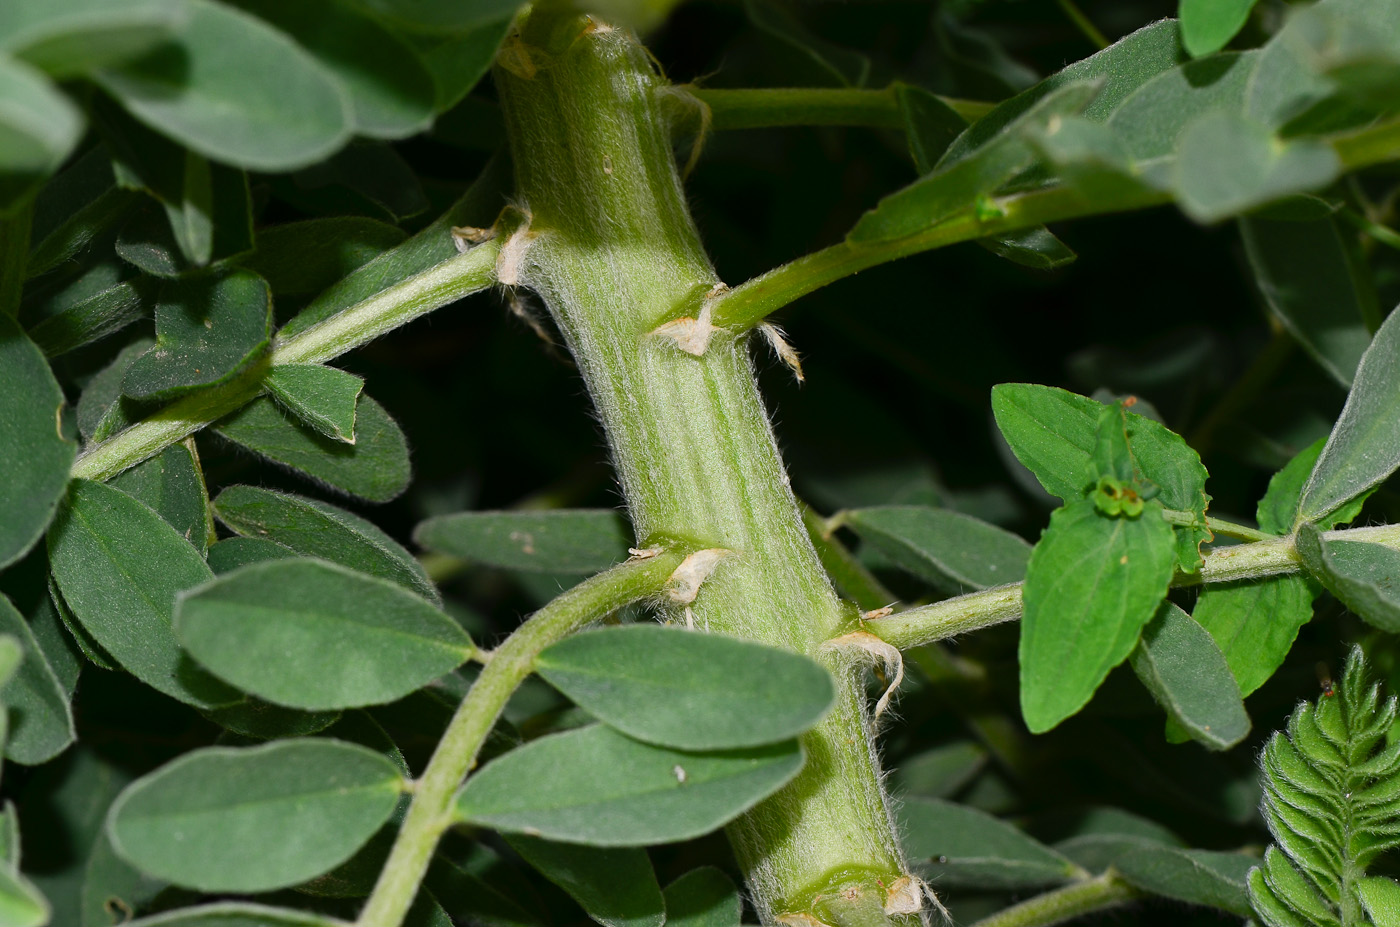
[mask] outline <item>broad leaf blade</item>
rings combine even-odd
[[[1259,862],[1257,858],[1234,853],[1227,853],[1145,844],[1119,859],[1116,865],[1123,878],[1131,884],[1149,892],[1189,903],[1219,908],[1241,916],[1248,916],[1252,913],[1247,895],[1246,878],[1248,871]]]
[[[245,749],[209,748],[191,752],[131,784],[111,807],[107,827],[117,853],[143,871],[175,883],[207,891],[260,892],[295,884],[324,873],[346,859],[383,824],[395,807],[403,782],[397,767],[378,753],[357,745],[326,739],[299,739]]]
[[[634,625],[579,633],[546,649],[535,661],[539,674],[593,716],[630,736],[654,744],[688,750],[707,750],[755,746],[793,738],[815,724],[829,708],[835,695],[829,672],[808,658],[771,647],[727,637],[653,625]]]
[[[497,758],[472,777],[458,795],[455,807],[459,820],[511,833],[531,833],[551,839],[601,846],[641,846],[689,839],[715,830],[785,784],[802,768],[803,752],[795,741],[742,750],[701,753],[676,751],[642,744],[603,726],[592,726],[541,738]],[[561,768],[571,771],[567,778],[556,774]]]
[[[155,511],[183,537],[202,553],[206,553],[213,528],[203,475],[191,448],[184,443],[171,447],[157,456],[126,471],[109,481],[110,485],[125,492]]]
[[[1074,878],[1079,870],[1065,857],[1007,823],[971,807],[930,798],[910,798],[904,802],[900,813],[905,851],[909,857],[923,861],[920,865],[938,884],[1000,889],[1032,888],[1063,883]]]
[[[665,888],[666,923],[674,927],[739,927],[741,915],[741,901],[734,884],[724,872],[712,866],[704,866],[691,871],[678,878]]]
[[[1179,11],[1183,45],[1193,56],[1198,57],[1219,51],[1236,35],[1246,22],[1257,0],[1180,0]]]
[[[550,841],[523,835],[513,835],[506,841],[528,863],[570,895],[594,921],[607,927],[660,927],[668,918],[660,887],[645,849],[622,847],[604,849]]]
[[[384,253],[402,244],[407,236],[401,229],[377,220],[356,216],[340,216],[304,220],[258,229],[256,251],[237,260],[239,264],[263,277],[278,297],[319,293]]]
[[[1314,594],[1302,576],[1278,576],[1252,581],[1208,585],[1202,591],[1192,612],[1193,619],[1207,631],[1223,654],[1242,696],[1250,695],[1272,676],[1286,658],[1301,627],[1311,619]]]
[[[575,510],[466,512],[431,518],[417,525],[413,539],[425,549],[458,557],[486,565],[515,570],[552,573],[589,573],[603,570],[625,559],[631,535],[618,511],[604,509],[583,509]]]
[[[61,684],[27,622],[4,596],[0,594],[0,634],[8,635],[19,641],[24,655],[15,675],[0,689],[0,701],[9,711],[9,728],[4,744],[5,758],[26,765],[37,765],[48,761],[66,749],[76,738],[69,696]]]
[[[1333,540],[1322,534],[1314,525],[1304,523],[1298,530],[1296,546],[1310,572],[1353,612],[1374,626],[1390,633],[1400,633],[1400,551],[1378,544],[1346,540]]]
[[[41,69],[57,78],[73,77],[135,56],[174,36],[186,19],[177,0],[73,0],[60,4],[37,0],[9,0],[0,11],[0,49]]]
[[[1193,739],[1214,750],[1226,750],[1248,735],[1250,725],[1235,678],[1224,656],[1207,631],[1173,603],[1165,602],[1145,629],[1131,657],[1133,669],[1171,719],[1187,731]]]
[[[1032,546],[1018,536],[974,517],[949,510],[922,506],[882,506],[848,511],[846,523],[899,566],[950,594],[1020,581],[1024,576]]]
[[[5,111],[0,114],[0,130],[7,143],[0,153],[0,215],[28,197],[51,174],[59,167],[81,139],[84,123],[82,114],[64,94],[40,73],[25,64],[0,55],[0,98],[6,101]]]
[[[51,906],[43,895],[27,878],[8,868],[0,868],[0,915],[7,927],[42,927],[50,922]]]

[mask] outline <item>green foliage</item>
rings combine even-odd
[[[274,399],[301,422],[328,437],[350,444],[355,443],[355,413],[363,382],[360,378],[334,368],[319,365],[290,364],[273,367],[263,381]]]
[[[1208,631],[1171,602],[1165,602],[1145,628],[1131,658],[1133,670],[1169,716],[1169,738],[1172,724],[1211,749],[1223,750],[1235,746],[1249,733],[1250,722],[1239,695],[1239,688],[1229,665]]]
[[[911,858],[929,861],[925,865],[931,877],[944,884],[1010,889],[1024,889],[1058,884],[1075,879],[1080,872],[1070,860],[1010,825],[974,808],[936,799],[915,799],[906,802],[902,810],[905,850]]]
[[[858,509],[846,513],[845,520],[857,533],[901,567],[943,591],[951,593],[1000,585],[1023,579],[1031,547],[1018,536],[968,515],[932,507],[892,506]]]
[[[621,517],[612,510],[564,510],[541,512],[465,512],[431,518],[419,524],[414,535],[415,541],[428,550],[508,569],[562,574],[596,572],[624,559],[630,537]]]

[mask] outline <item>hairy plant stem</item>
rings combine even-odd
[[[380,876],[358,919],[358,927],[398,927],[416,895],[439,839],[453,821],[451,805],[455,792],[476,761],[480,749],[514,691],[533,671],[536,658],[545,648],[627,604],[659,594],[687,551],[675,546],[647,559],[634,559],[591,578],[562,594],[527,620],[494,651],[451,720],[422,776],[416,782],[410,807]]]
[[[886,887],[907,875],[879,778],[856,656],[822,645],[854,611],[838,600],[807,536],[756,387],[744,337],[718,336],[699,357],[679,349],[676,339],[653,331],[660,322],[683,314],[699,316],[718,283],[685,204],[671,149],[659,80],[643,48],[628,34],[590,20],[536,7],[522,25],[517,55],[494,72],[517,172],[517,195],[531,222],[503,244],[500,277],[532,288],[543,297],[578,364],[602,421],[640,544],[662,537],[732,552],[705,583],[692,607],[698,626],[811,655],[832,668],[839,689],[834,709],[803,741],[808,760],[799,778],[729,826],[728,833],[764,923],[784,914],[807,914],[830,923],[840,919],[844,895],[866,912],[873,897],[882,921]],[[689,330],[703,335],[699,320]]]
[[[1140,896],[1140,892],[1123,881],[1111,869],[1094,878],[1070,884],[1019,903],[976,922],[972,927],[1051,927],[1079,916],[1109,909],[1130,901]]]
[[[665,93],[690,97],[708,107],[710,115],[709,129],[728,130],[793,126],[841,126],[903,129],[905,124],[898,97],[899,83],[881,89],[817,88],[715,89],[691,85],[681,85],[666,89]],[[950,98],[939,99],[969,122],[979,120],[996,104]]]
[[[434,310],[495,284],[494,266],[500,243],[492,241],[438,264],[273,345],[272,350],[259,361],[227,382],[193,393],[85,451],[74,461],[72,477],[96,480],[109,479],[242,407],[263,392],[262,379],[271,367],[283,364],[323,363],[363,345]]]

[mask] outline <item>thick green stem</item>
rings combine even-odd
[[[1095,878],[1071,884],[1024,901],[976,922],[972,927],[1051,927],[1080,916],[1113,908],[1139,897],[1140,893],[1122,880],[1110,870]]]
[[[639,538],[679,537],[696,546],[732,551],[702,588],[692,610],[699,626],[812,655],[837,671],[838,694],[833,712],[803,740],[809,759],[797,780],[728,827],[762,920],[812,911],[818,896],[849,888],[881,893],[906,874],[877,769],[862,690],[848,655],[821,649],[828,636],[852,614],[833,592],[805,530],[756,387],[745,339],[722,333],[699,357],[680,349],[688,330],[655,333],[658,323],[682,315],[699,316],[718,283],[686,207],[650,60],[631,36],[588,20],[555,15],[537,7],[524,24],[519,49],[531,66],[514,59],[495,73],[516,167],[517,195],[532,220],[503,246],[502,279],[530,286],[543,297],[573,353],[601,418]],[[691,322],[687,333],[703,337],[705,327]]]
[[[688,85],[667,89],[667,94],[688,95],[708,107],[710,114],[709,129],[724,130],[797,126],[858,126],[903,129],[905,124],[898,100],[896,84],[882,89],[814,88],[715,89]],[[942,97],[943,102],[969,122],[979,119],[992,109],[996,104]]]
[[[567,591],[527,620],[492,655],[445,731],[422,777],[415,782],[412,802],[380,877],[357,922],[360,927],[398,927],[413,901],[441,835],[452,823],[451,801],[458,786],[473,767],[481,747],[512,694],[533,670],[536,658],[548,646],[625,605],[658,594],[683,558],[683,551],[672,548],[648,559],[635,559],[604,572]]]
[[[499,243],[492,241],[443,262],[342,311],[276,345],[263,360],[230,381],[181,399],[103,442],[86,450],[74,463],[71,474],[76,478],[105,480],[137,464],[234,411],[262,393],[262,378],[271,366],[295,363],[323,363],[369,342],[433,310],[493,285]]]

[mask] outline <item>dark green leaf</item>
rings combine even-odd
[[[1260,290],[1270,310],[1320,366],[1345,387],[1350,387],[1358,364],[1371,338],[1365,319],[1377,317],[1376,295],[1370,272],[1356,248],[1355,236],[1346,233],[1333,216],[1311,221],[1271,221],[1253,216],[1240,219],[1243,241]]]
[[[295,884],[323,873],[344,861],[383,824],[395,807],[404,782],[397,768],[380,754],[357,745],[326,739],[299,739],[243,749],[209,748],[193,751],[130,784],[112,806],[107,827],[117,853],[142,871],[178,884],[210,891],[259,892]]]
[[[184,392],[223,382],[240,372],[267,348],[271,334],[272,313],[270,293],[265,282],[247,271],[234,271],[211,277],[194,278],[166,284],[156,310],[157,344],[130,365],[123,378],[123,392],[132,398],[148,400],[170,398]]]
[[[569,894],[593,920],[607,927],[661,927],[668,915],[654,870],[645,850],[638,848],[619,847],[607,849],[555,842],[516,834],[508,839],[510,846],[534,868]]]
[[[642,744],[599,724],[537,739],[496,759],[471,778],[456,799],[458,819],[503,831],[599,846],[637,846],[686,840],[715,830],[788,782],[803,765],[803,751],[795,741],[742,750],[699,753],[676,751]],[[559,769],[569,769],[569,776],[556,775]]]
[[[70,100],[40,73],[26,64],[0,56],[0,96],[6,103],[4,112],[0,114],[0,132],[6,141],[0,152],[0,216],[28,197],[39,184],[59,167],[81,138],[84,127],[83,116]]]
[[[1256,0],[1179,0],[1179,14],[1183,45],[1194,56],[1198,57],[1219,51],[1244,27]]]
[[[245,172],[213,163],[191,152],[181,152],[182,172],[175,175],[184,182],[173,194],[162,193],[158,185],[153,191],[160,204],[148,203],[134,213],[121,229],[115,245],[116,253],[125,261],[148,274],[164,278],[184,276],[217,262],[248,252],[254,247],[251,196]],[[153,176],[159,165],[144,165],[143,179]]]
[[[131,417],[124,407],[132,401],[122,399],[121,384],[126,370],[134,360],[155,344],[149,338],[138,338],[122,349],[109,365],[97,372],[88,382],[79,398],[76,417],[80,434],[89,441],[99,441],[130,423]]]
[[[600,571],[626,559],[631,534],[620,514],[612,509],[576,510],[465,512],[431,518],[417,525],[413,540],[425,549],[507,569],[551,573],[588,573]]]
[[[337,563],[357,571],[390,580],[436,603],[440,603],[440,597],[418,561],[405,549],[371,523],[351,513],[317,500],[248,486],[234,486],[222,491],[215,503],[216,514],[226,526],[247,538],[274,542],[297,553]]]
[[[432,74],[436,85],[436,110],[442,113],[456,106],[485,75],[508,32],[513,21],[513,8],[501,17],[453,34],[434,36],[420,42],[420,54],[423,62]]]
[[[1257,52],[1231,52],[1185,63],[1162,72],[1136,89],[1124,99],[1108,120],[1107,125],[1122,142],[1132,160],[1142,162],[1163,159],[1175,153],[1183,131],[1202,114],[1209,111],[1242,112],[1250,75],[1257,59]]]
[[[331,217],[294,222],[259,230],[256,250],[238,262],[263,277],[277,296],[318,293],[405,240],[406,234],[396,227],[377,220],[363,217]]]
[[[51,571],[64,601],[100,646],[139,679],[166,694],[197,707],[210,708],[239,701],[240,695],[192,663],[178,645],[170,623],[177,593],[210,580],[212,574],[196,549],[153,511],[121,491],[97,482],[77,479],[71,483],[66,504],[48,538]]]
[[[327,437],[350,444],[355,443],[355,413],[358,399],[363,387],[363,380],[342,370],[317,364],[275,365],[264,378],[264,383],[275,400],[300,421]]]
[[[1283,664],[1301,627],[1311,619],[1314,594],[1303,577],[1279,576],[1259,580],[1207,585],[1202,591],[1192,612],[1194,620],[1209,632],[1225,658],[1243,697],[1253,693]]]
[[[244,566],[271,560],[296,558],[298,553],[276,542],[255,538],[235,537],[222,540],[210,546],[207,558],[208,565],[216,575],[223,575]]]
[[[354,131],[361,136],[396,139],[412,135],[426,128],[432,117],[436,89],[432,77],[409,45],[372,18],[333,0],[301,0],[290,4],[274,0],[237,0],[237,5],[291,35],[340,81],[350,98]]]
[[[666,923],[674,927],[739,927],[741,915],[741,901],[734,884],[724,872],[712,866],[705,866],[686,873],[665,887]]]
[[[0,700],[8,711],[9,727],[4,746],[5,758],[24,765],[37,765],[48,761],[68,747],[76,737],[68,693],[63,687],[26,621],[4,596],[0,596],[0,634],[9,635],[19,642],[23,651],[23,658],[16,673],[0,690]]]
[[[499,856],[480,843],[472,847],[472,857],[461,864],[446,859],[440,854],[434,858],[425,881],[426,886],[436,900],[459,922],[481,924],[485,927],[542,927],[545,921],[542,915],[533,912],[534,888],[530,886],[518,893],[512,893],[501,877],[506,870],[500,863]]]
[[[482,0],[467,4],[452,0],[354,0],[357,4],[402,27],[432,33],[459,32],[490,22],[495,22],[513,15],[519,6],[518,0]]]
[[[997,425],[1017,459],[1026,466],[1047,491],[1067,502],[1082,498],[1093,482],[1092,455],[1096,441],[1096,423],[1101,410],[1101,404],[1061,389],[1031,384],[999,384],[992,389],[991,402]]]
[[[879,506],[846,512],[846,523],[899,566],[945,592],[952,594],[1020,581],[1023,577],[1032,546],[1018,536],[981,520],[951,510],[922,506]]]
[[[971,741],[957,741],[926,751],[903,761],[892,773],[894,791],[932,798],[950,798],[986,767],[989,752],[981,745]]]
[[[387,141],[361,140],[348,145],[331,158],[298,171],[289,181],[277,185],[279,194],[307,211],[314,213],[339,212],[382,214],[383,218],[396,222],[423,212],[429,205],[423,186],[414,168]]]
[[[191,448],[183,443],[169,448],[161,454],[126,471],[109,481],[110,485],[125,492],[155,511],[181,535],[203,554],[207,550],[214,531],[202,472]]]
[[[978,239],[977,243],[990,251],[1019,265],[1038,270],[1047,271],[1068,265],[1077,259],[1076,253],[1044,227],[1044,226],[990,238]]]
[[[321,561],[300,559],[270,561],[247,566],[179,597],[174,623],[179,637],[194,658],[223,679],[271,703],[308,710],[327,710],[394,701],[459,666],[473,652],[471,641],[453,620],[401,586]]]
[[[1223,654],[1207,631],[1173,603],[1165,602],[1145,628],[1131,658],[1133,670],[1173,721],[1188,732],[1190,737],[1211,749],[1222,750],[1232,747],[1248,734],[1250,725],[1236,680]]]
[[[228,731],[258,740],[271,740],[307,736],[325,731],[341,719],[341,711],[307,712],[284,708],[251,697],[237,704],[204,712],[205,716]]]
[[[406,441],[400,429],[379,404],[363,393],[357,404],[354,446],[334,440],[299,425],[292,416],[266,397],[256,400],[237,413],[220,421],[214,428],[220,435],[262,456],[299,472],[319,483],[372,502],[384,502],[394,498],[406,489],[412,475]]]
[[[51,573],[48,583],[49,598],[58,619],[67,631],[68,637],[83,656],[94,665],[105,670],[114,671],[118,669],[118,664],[97,642],[74,615],[59,590],[56,582]]]
[[[579,633],[542,651],[535,664],[540,675],[594,717],[630,736],[654,744],[688,750],[708,750],[762,745],[794,737],[814,725],[829,709],[835,694],[829,672],[806,657],[747,641],[672,627],[643,624]],[[763,712],[753,712],[754,705],[764,705]]]
[[[1252,914],[1246,891],[1246,876],[1250,868],[1259,862],[1258,858],[1237,854],[1145,844],[1121,857],[1116,864],[1122,878],[1136,887],[1152,893],[1192,904],[1211,906],[1243,916]]]
[[[1173,530],[1160,516],[1160,504],[1151,500],[1138,518],[1108,517],[1100,513],[1091,499],[1074,502],[1052,513],[1050,524],[1032,553],[1023,592],[1023,615],[1019,653],[1021,672],[1021,706],[1027,724],[1034,733],[1048,731],[1087,703],[1109,672],[1132,652],[1140,633],[1165,597],[1175,566]]]
[[[1078,868],[1066,858],[1007,823],[974,808],[930,798],[910,798],[903,803],[900,812],[904,849],[909,857],[922,861],[919,867],[929,873],[935,884],[1000,889],[1030,888],[1063,883],[1075,877]]]
[[[91,848],[84,869],[82,892],[82,927],[112,927],[114,911],[134,912],[142,909],[156,898],[169,885],[165,881],[145,875],[117,856],[105,831],[100,831]]]
[[[27,622],[35,639],[39,651],[58,683],[66,703],[70,701],[75,690],[82,669],[81,652],[76,643],[63,628],[63,622],[50,595],[45,594],[39,598],[27,616]]]
[[[27,276],[34,277],[53,269],[83,251],[99,236],[109,232],[126,216],[137,199],[133,192],[115,187],[110,156],[100,145],[78,158],[43,188],[35,199],[31,238],[32,243],[26,268]]]
[[[0,472],[0,568],[21,558],[43,534],[62,495],[77,446],[62,435],[61,418],[65,398],[40,350],[27,338],[13,319],[0,313],[0,447],[5,448],[7,464]]]
[[[1378,544],[1349,540],[1331,540],[1309,522],[1301,525],[1296,536],[1296,547],[1309,571],[1353,612],[1374,626],[1391,633],[1400,633],[1400,551]]]
[[[944,153],[958,136],[966,129],[967,121],[938,97],[924,89],[896,83],[894,90],[904,125],[906,140],[917,172],[921,175],[931,172]]]
[[[865,55],[827,41],[807,30],[788,9],[775,0],[744,0],[745,11],[755,27],[787,46],[813,65],[813,71],[823,75],[826,81],[837,86],[863,86],[868,76],[871,62]]]
[[[1298,510],[1298,520],[1317,521],[1387,478],[1400,464],[1400,313],[1392,312],[1382,325],[1362,358],[1344,408],[1304,488]]]
[[[110,335],[143,317],[146,313],[141,291],[133,281],[121,281],[102,291],[64,307],[59,311],[40,320],[29,331],[29,336],[47,356],[54,357]]]
[[[219,902],[200,906],[177,909],[127,922],[126,927],[345,927],[346,922],[302,910],[277,908],[255,903],[239,902]]]
[[[289,170],[315,162],[334,152],[348,139],[353,127],[349,97],[322,65],[286,35],[248,15],[211,0],[185,0],[190,13],[189,22],[176,39],[131,62],[96,73],[97,81],[137,118],[201,154],[235,166],[264,171]]]
[[[0,10],[0,49],[41,69],[58,78],[68,78],[122,62],[174,37],[186,20],[185,10],[177,0],[73,0],[60,4],[37,0],[9,0]]]

